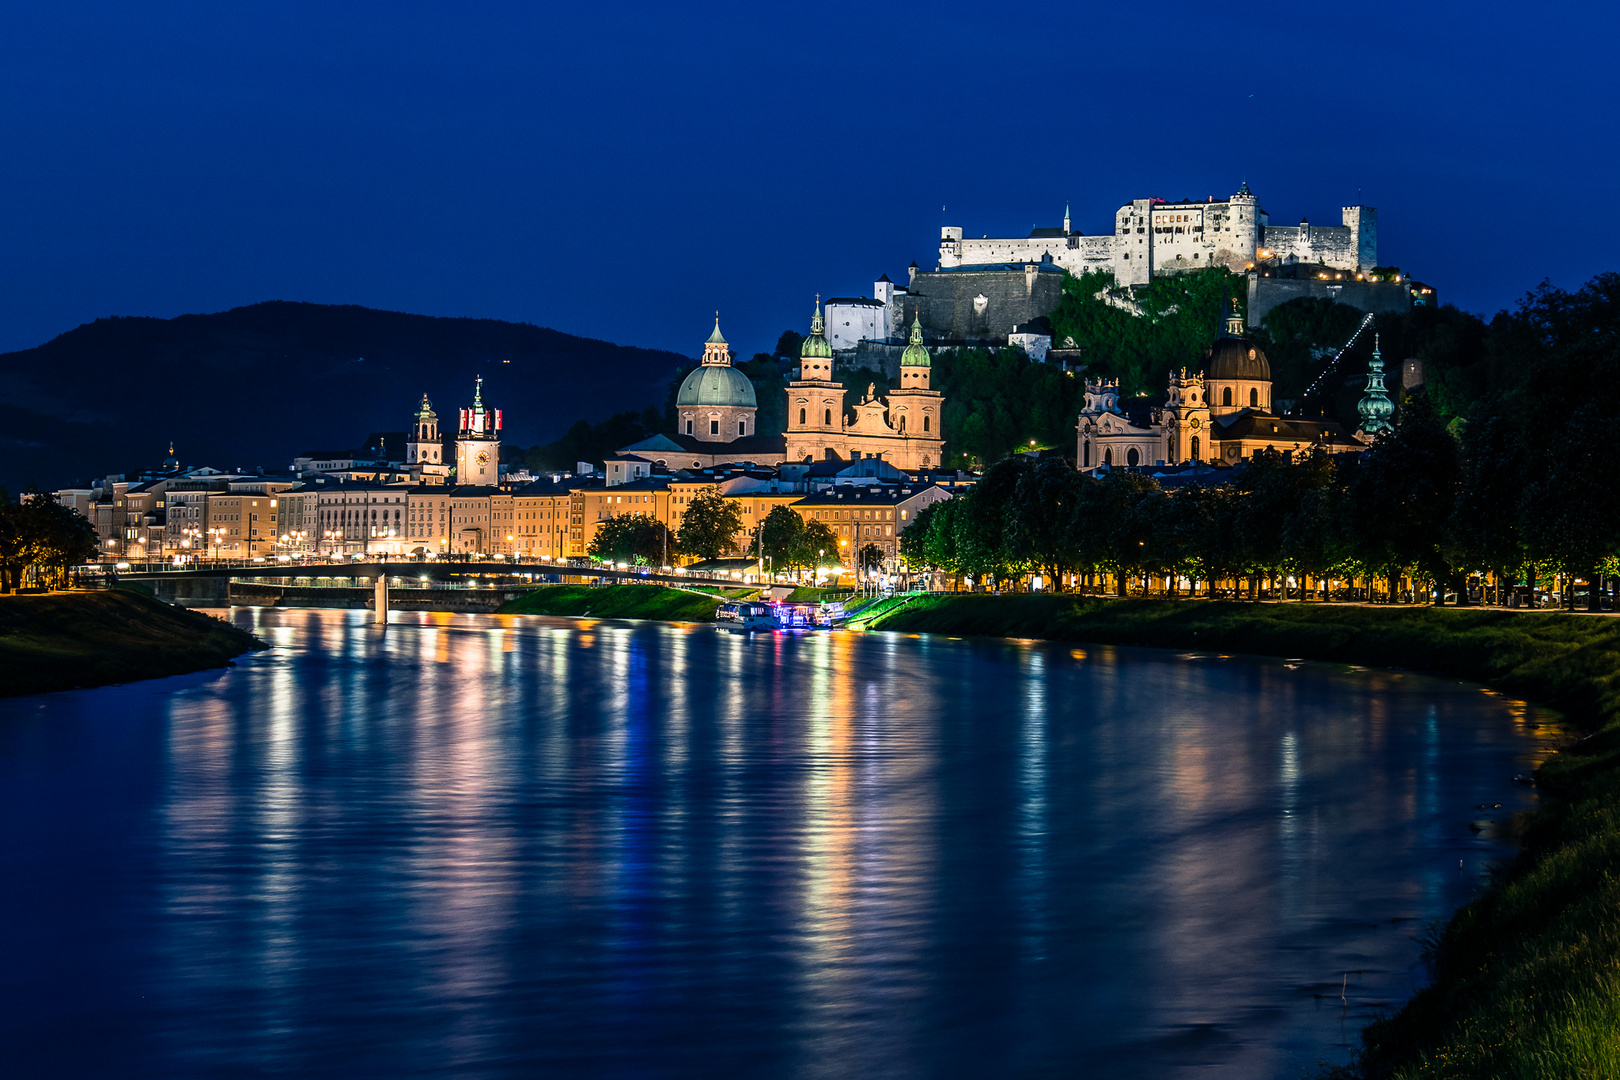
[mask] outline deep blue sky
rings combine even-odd
[[[1133,197],[1225,195],[1246,177],[1275,221],[1337,223],[1339,205],[1360,200],[1379,208],[1381,257],[1437,285],[1444,299],[1483,313],[1508,305],[1544,276],[1569,287],[1619,264],[1616,7],[1612,5],[1399,3],[772,5],[283,3],[9,4],[0,9],[0,351],[28,347],[99,315],[210,312],[273,297],[526,321],[584,335],[696,354],[718,307],[728,336],[745,356],[806,322],[813,294],[867,293],[877,275],[935,263],[941,220],[981,235],[1057,224],[1066,200],[1085,232],[1109,231],[1113,209]]]

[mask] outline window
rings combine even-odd
[[[825,410],[824,423],[825,426],[831,426],[831,409]]]
[[[742,436],[746,435],[746,420],[738,420],[738,435]]]
[[[925,433],[928,429],[928,414],[923,412],[923,430]]]
[[[719,435],[719,419],[711,419],[710,424],[710,435]]]
[[[1104,463],[1111,467],[1113,462],[1112,448],[1105,449],[1104,458]]]
[[[1231,387],[1223,388],[1222,395],[1222,405],[1229,408],[1232,404],[1232,392]]]
[[[1200,437],[1195,435],[1191,437],[1191,459],[1195,462],[1200,461]]]
[[[1257,388],[1251,388],[1249,392],[1249,405],[1252,407],[1258,407],[1258,392]]]
[[[1128,466],[1135,466],[1139,464],[1140,456],[1136,448],[1129,448],[1127,452],[1126,462]]]
[[[807,410],[803,408],[800,408],[799,423],[801,426],[807,424]]]

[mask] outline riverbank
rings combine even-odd
[[[0,696],[14,696],[164,677],[224,666],[234,657],[263,646],[251,634],[202,613],[180,609],[131,590],[0,596]]]
[[[605,587],[558,585],[538,587],[504,604],[497,610],[497,614],[523,614],[648,619],[681,622],[713,622],[717,608],[727,599],[719,594],[708,594],[652,584],[630,584]]]
[[[1497,610],[1258,604],[1201,601],[1107,600],[1037,594],[1000,596],[960,595],[915,598],[872,619],[872,629],[953,635],[1034,638],[1235,652],[1425,670],[1473,680],[1557,708],[1589,737],[1548,761],[1536,776],[1545,800],[1529,824],[1522,854],[1479,899],[1460,910],[1433,943],[1434,982],[1394,1016],[1367,1029],[1358,1068],[1339,1074],[1386,1079],[1620,1076],[1620,799],[1620,620]]]

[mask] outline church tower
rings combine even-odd
[[[825,326],[818,295],[815,303],[809,336],[804,339],[801,349],[799,378],[787,386],[786,459],[800,462],[806,458],[822,459],[829,449],[837,450],[841,444],[845,415],[845,388],[833,379],[833,352],[825,336]]]
[[[1394,430],[1390,419],[1395,411],[1395,405],[1388,396],[1384,382],[1384,366],[1379,345],[1379,337],[1375,333],[1375,347],[1368,365],[1368,378],[1364,396],[1358,404],[1357,409],[1362,421],[1356,434],[1362,441],[1370,443],[1381,433]]]
[[[907,441],[902,468],[931,468],[942,464],[944,445],[941,432],[942,394],[930,388],[931,358],[924,344],[919,311],[914,318],[907,346],[900,359],[900,387],[890,391],[887,404],[889,425]]]
[[[489,409],[482,400],[482,376],[477,379],[474,402],[470,408],[460,410],[456,450],[456,481],[458,485],[481,486],[496,486],[499,481],[500,432],[502,425],[501,411]]]
[[[418,410],[413,420],[411,434],[406,444],[406,465],[429,464],[441,464],[442,448],[437,417],[425,393]]]

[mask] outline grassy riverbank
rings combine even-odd
[[[173,607],[134,591],[119,591],[0,596],[0,696],[12,696],[170,676],[223,666],[232,658],[261,645],[250,634],[204,614]]]
[[[602,587],[565,585],[543,586],[510,601],[498,609],[499,614],[526,614],[705,622],[714,620],[716,610],[726,598],[653,584],[630,584]]]
[[[1555,614],[1449,609],[1084,599],[1050,595],[960,596],[918,598],[872,621],[875,629],[971,636],[1005,636],[1239,652],[1435,671],[1475,680],[1562,710],[1591,736],[1548,761],[1538,775],[1545,802],[1531,823],[1522,856],[1482,896],[1459,912],[1434,944],[1435,981],[1395,1016],[1368,1029],[1359,1070],[1344,1075],[1404,1078],[1620,1077],[1620,619]]]

